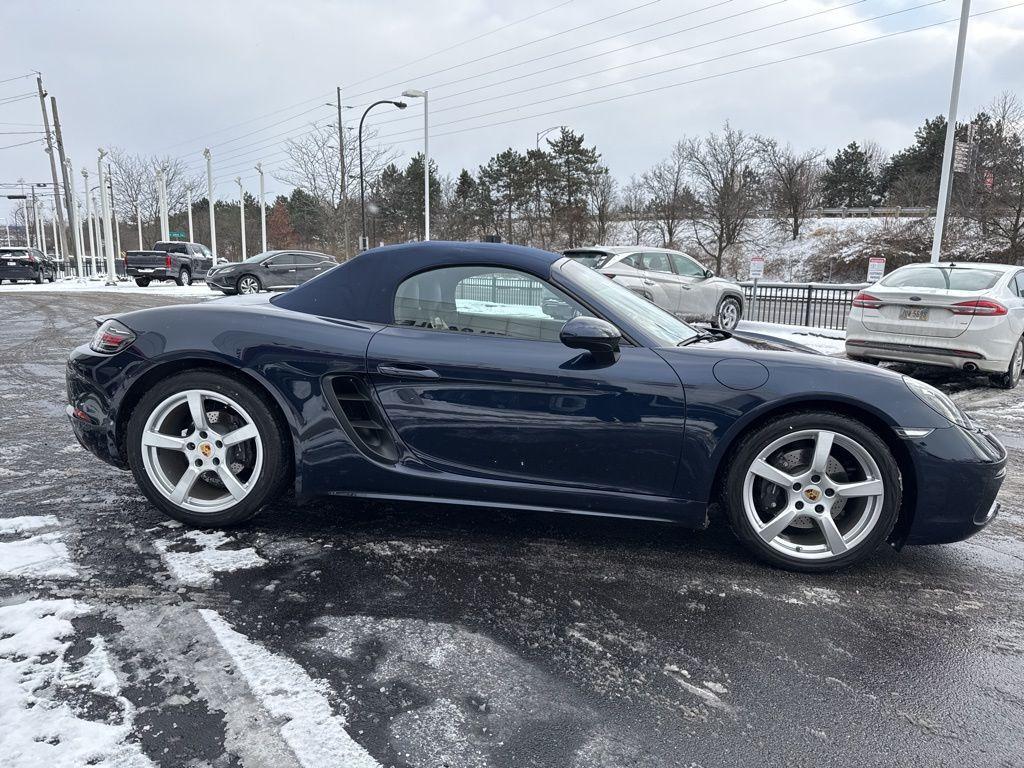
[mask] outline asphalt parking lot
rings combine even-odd
[[[345,500],[278,504],[244,528],[224,533],[196,533],[170,523],[144,500],[130,477],[80,450],[63,415],[66,352],[92,335],[94,315],[183,300],[142,294],[7,292],[0,296],[0,565],[0,680],[14,668],[36,715],[17,718],[15,702],[0,711],[0,732],[21,729],[8,745],[30,751],[42,740],[89,739],[92,746],[67,744],[79,756],[99,748],[100,765],[229,766],[572,767],[798,765],[1022,765],[1024,754],[1024,388],[1001,392],[979,378],[928,376],[1006,440],[1012,455],[1001,515],[985,532],[961,544],[882,552],[864,567],[821,578],[778,571],[752,562],[720,522],[700,533],[656,524]],[[39,618],[68,622],[49,654],[33,661],[17,654],[17,633],[28,604]]]

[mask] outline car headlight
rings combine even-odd
[[[136,339],[135,333],[122,324],[112,319],[108,319],[98,327],[89,346],[92,351],[102,354],[114,354],[126,348]]]
[[[942,391],[930,385],[907,376],[903,376],[904,381],[909,389],[914,394],[931,409],[955,425],[963,427],[969,427],[969,422],[967,417],[959,407]]]

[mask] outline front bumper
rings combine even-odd
[[[916,485],[912,519],[903,543],[910,544],[937,544],[961,541],[980,531],[994,519],[999,510],[996,498],[1006,475],[1007,451],[991,433],[977,427],[965,428],[952,426],[935,430],[924,438],[907,440],[910,456],[915,466]]]

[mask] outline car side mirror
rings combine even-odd
[[[578,316],[567,321],[562,327],[559,337],[561,342],[567,347],[586,350],[600,363],[610,363],[615,361],[618,357],[622,335],[619,329],[612,324],[602,319],[586,316]]]
[[[707,279],[711,278],[715,276],[715,273],[711,270],[706,268],[704,271],[704,278]]]

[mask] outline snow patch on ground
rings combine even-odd
[[[56,517],[52,515],[40,515],[38,516],[23,516],[11,518],[0,518],[0,535],[5,535],[16,534],[39,529],[57,527],[58,521]]]
[[[133,705],[121,695],[114,670],[103,639],[95,636],[90,641],[91,649],[81,660],[68,659],[67,653],[76,632],[71,620],[93,613],[88,606],[72,599],[36,600],[0,607],[0,696],[4,702],[0,710],[0,754],[4,765],[49,768],[75,768],[86,765],[104,768],[147,768],[153,765],[137,745],[126,741],[131,734],[135,711]],[[104,698],[110,706],[104,706],[102,718],[94,720],[65,701],[57,701],[56,695],[69,689]]]
[[[138,293],[162,296],[181,297],[203,296],[213,298],[224,295],[217,291],[213,291],[203,283],[196,283],[190,286],[178,286],[172,282],[162,283],[152,283],[144,289],[133,282],[120,282],[115,286],[106,286],[102,280],[96,281],[89,280],[80,283],[74,278],[50,283],[37,284],[20,282],[16,284],[5,283],[0,286],[0,293],[17,293],[21,292],[70,293],[96,292],[111,293]]]
[[[347,768],[380,768],[379,763],[346,733],[344,718],[334,712],[327,698],[328,686],[310,677],[302,667],[293,660],[274,654],[235,630],[214,610],[200,609],[201,615],[260,701],[273,716],[282,719],[281,734],[304,768],[318,768],[322,766],[343,766]]]
[[[735,711],[734,707],[721,699],[719,694],[727,693],[726,687],[716,683],[704,683],[704,688],[689,681],[690,675],[688,671],[677,666],[669,664],[664,667],[665,674],[676,682],[685,690],[703,701],[710,706],[730,713]]]
[[[71,562],[66,545],[62,542],[60,534],[55,532],[48,532],[22,539],[6,542],[0,542],[0,573],[15,576],[45,578],[75,577],[79,573]]]
[[[185,531],[178,540],[156,539],[153,543],[167,566],[177,580],[186,585],[198,587],[211,587],[215,582],[216,574],[248,568],[262,567],[268,562],[252,548],[234,549],[221,549],[233,541],[224,532]],[[186,552],[179,550],[184,544]],[[198,546],[198,550],[186,551]]]

